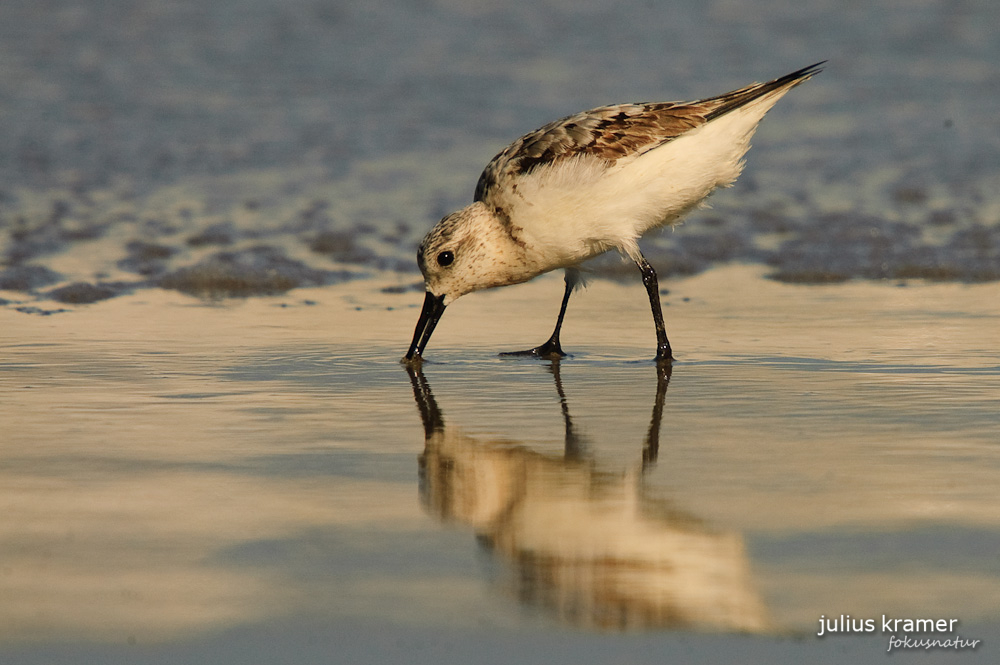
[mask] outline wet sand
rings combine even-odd
[[[650,360],[653,338],[641,285],[596,281],[570,306],[563,344],[575,354],[560,363],[499,359],[495,351],[522,347],[546,335],[561,286],[556,277],[460,300],[443,319],[420,375],[409,375],[398,363],[416,317],[419,294],[382,292],[401,280],[388,274],[360,293],[355,283],[214,305],[171,291],[147,290],[45,318],[0,310],[0,390],[5,405],[3,487],[2,652],[22,663],[57,654],[59,643],[83,663],[128,649],[130,662],[155,662],[159,654],[234,654],[265,634],[278,642],[284,659],[311,661],[315,642],[391,661],[437,662],[442,653],[498,643],[537,654],[580,640],[593,648],[580,662],[601,662],[601,653],[652,663],[680,650],[698,661],[755,648],[776,662],[833,660],[845,651],[867,662],[883,657],[887,635],[815,638],[819,616],[958,618],[962,635],[988,641],[969,658],[989,654],[996,625],[998,504],[1000,370],[994,351],[1000,313],[1000,285],[862,283],[805,287],[764,280],[761,267],[731,266],[672,283],[664,309],[679,362],[663,377]]]

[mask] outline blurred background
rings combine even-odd
[[[44,312],[27,301],[87,302],[157,285],[210,296],[249,295],[350,279],[386,270],[402,272],[401,286],[416,280],[413,251],[420,238],[441,216],[468,203],[482,166],[511,140],[551,120],[596,105],[629,101],[696,99],[781,75],[825,58],[826,71],[782,100],[763,122],[736,189],[714,195],[712,209],[696,212],[682,229],[646,240],[646,250],[663,274],[690,274],[732,260],[768,263],[774,277],[793,282],[835,282],[854,277],[983,281],[1000,278],[1000,127],[995,105],[1000,94],[1000,43],[994,36],[1000,9],[990,0],[893,0],[877,3],[767,0],[748,5],[728,0],[669,2],[454,1],[188,0],[4,0],[0,12],[0,288],[15,292],[12,307]],[[598,261],[593,270],[613,277],[633,271],[614,258]]]

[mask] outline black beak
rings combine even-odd
[[[419,361],[435,327],[445,310],[444,295],[436,296],[428,291],[426,294],[421,313],[417,323],[412,342],[403,360],[408,363]]]

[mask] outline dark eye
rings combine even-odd
[[[446,267],[452,264],[455,258],[453,252],[447,250],[438,254],[437,259],[438,264],[443,267]]]

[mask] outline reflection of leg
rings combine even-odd
[[[652,466],[657,460],[658,455],[660,430],[666,393],[672,370],[670,362],[657,362],[657,390],[649,428],[643,449],[642,458],[642,467],[644,471]]]
[[[565,437],[564,442],[564,455],[566,459],[578,459],[582,457],[584,443],[584,439],[575,431],[569,410],[565,392],[562,385],[560,371],[560,363],[558,359],[554,359],[549,367],[549,371],[553,374],[556,389],[559,399],[564,422]]]
[[[444,427],[443,416],[432,393],[429,385],[420,368],[407,365],[406,370],[409,376],[417,405],[425,431],[425,436],[429,438],[434,433],[443,431]]]
[[[546,342],[537,347],[523,351],[501,353],[500,356],[531,356],[549,359],[557,359],[566,355],[561,348],[559,337],[569,298],[573,290],[579,281],[579,271],[574,268],[566,268],[565,273],[565,289],[554,332]]]
[[[657,277],[653,268],[640,253],[635,260],[642,274],[642,279],[647,291],[653,316],[657,339],[657,360],[673,360],[670,344],[667,337],[659,296]]]

